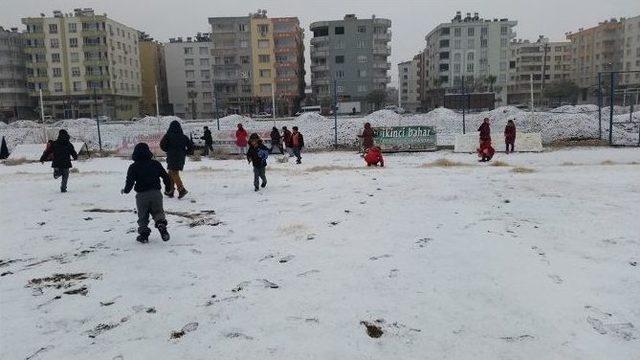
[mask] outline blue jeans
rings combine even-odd
[[[299,147],[292,147],[293,153],[296,158],[298,163],[302,162],[301,161],[301,148]]]

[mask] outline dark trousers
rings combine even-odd
[[[66,191],[69,175],[70,172],[68,168],[54,168],[54,172],[53,175],[54,179],[61,177],[61,187],[60,187],[62,191]]]
[[[151,231],[148,226],[149,224],[149,214],[153,218],[156,228],[161,227],[166,227],[167,223],[163,207],[163,198],[160,190],[148,190],[150,191],[141,192],[136,194],[136,203],[138,215],[138,233],[144,235],[149,235]]]
[[[280,154],[284,154],[284,149],[282,144],[276,143],[272,143],[270,150],[270,153],[273,153],[274,148],[276,148],[276,147],[280,150]]]
[[[299,147],[294,147],[292,148],[293,154],[296,158],[297,159],[297,163],[300,163],[301,161],[301,150],[303,150]]]
[[[514,142],[507,142],[506,145],[506,153],[513,152],[514,152]]]
[[[262,184],[264,185],[267,183],[266,172],[266,166],[256,167],[254,165],[253,169],[254,173],[254,185],[255,189],[258,189],[260,185],[260,181],[258,180],[262,180]]]
[[[204,156],[208,156],[210,152],[213,152],[213,149],[212,144],[205,144],[204,151],[203,149],[203,154]]]

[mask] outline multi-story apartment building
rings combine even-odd
[[[551,42],[546,38],[541,36],[536,42],[518,40],[511,43],[510,49],[511,53],[509,81],[507,91],[509,104],[529,104],[531,100],[531,83],[533,82],[534,103],[538,104],[547,103],[543,95],[544,87],[555,82],[570,81],[572,72],[571,42]]]
[[[68,118],[94,116],[96,104],[98,113],[117,119],[129,119],[139,115],[139,102],[141,94],[141,80],[137,30],[115,21],[104,15],[96,15],[92,8],[75,9],[73,13],[66,14],[55,10],[52,17],[34,17],[22,19],[22,23],[26,25],[25,40],[27,83],[31,96],[37,98],[40,89],[43,93],[45,113],[56,118]]]
[[[199,34],[194,37],[171,39],[164,47],[169,102],[173,107],[173,113],[177,116],[182,118],[205,119],[214,117],[215,113],[212,77],[212,44],[210,34]],[[214,63],[214,72],[216,68]]]
[[[421,106],[419,92],[419,56],[415,56],[412,60],[403,62],[398,65],[398,80],[399,102],[400,106],[406,110],[412,112],[416,112],[419,107]]]
[[[428,62],[428,76],[425,84],[428,92],[435,94],[434,101],[427,101],[430,107],[440,105],[436,100],[441,101],[443,89],[445,93],[462,91],[462,78],[465,78],[465,92],[473,91],[478,85],[489,82],[496,94],[496,101],[499,106],[507,103],[507,89],[510,57],[509,44],[515,36],[514,28],[518,23],[505,18],[492,20],[480,18],[476,12],[473,16],[469,13],[463,18],[461,12],[457,12],[451,22],[438,25],[426,36],[426,55]],[[495,79],[494,83],[489,79]]]
[[[9,121],[19,119],[31,118],[33,114],[33,106],[29,98],[26,85],[26,78],[24,54],[24,43],[22,35],[17,28],[6,30],[0,26],[0,120]]]
[[[567,33],[567,39],[571,42],[573,67],[572,79],[580,89],[580,94],[578,102],[596,103],[596,92],[598,84],[598,73],[602,72],[621,71],[623,62],[624,24],[616,19],[612,19],[609,21],[605,21],[594,27],[586,29],[580,28],[576,33]]]
[[[212,30],[213,83],[215,93],[221,110],[227,113],[255,113],[272,110],[273,96],[276,100],[277,114],[293,114],[297,109],[304,94],[304,54],[303,33],[297,18],[269,18],[263,9],[246,17],[217,17],[208,19]]]
[[[626,71],[637,71],[634,73],[627,73],[623,75],[620,80],[622,85],[628,88],[635,88],[635,93],[637,94],[640,87],[640,16],[626,19],[623,22],[624,29],[623,34],[624,39],[623,70]]]
[[[367,104],[367,95],[374,90],[385,91],[390,79],[388,72],[391,67],[388,59],[391,54],[391,49],[389,45],[391,38],[391,21],[383,18],[359,19],[354,15],[346,15],[343,20],[313,22],[310,27],[313,34],[311,41],[311,82],[314,95],[321,101],[331,97],[334,93],[334,81],[337,82],[337,94],[340,101],[361,101],[363,111],[371,110],[374,104]]]
[[[293,115],[298,109],[300,102],[304,98],[305,88],[305,67],[304,44],[304,32],[297,17],[286,17],[284,18],[273,18],[272,20],[274,35],[274,50],[276,74],[276,90],[275,88],[277,114],[282,114]]]
[[[171,114],[172,110],[169,105],[165,62],[164,47],[162,43],[155,41],[150,37],[144,33],[140,35],[139,44],[139,48],[141,68],[141,85],[142,89],[141,110],[141,114],[148,115],[155,115],[157,110],[162,114]],[[158,106],[156,107],[156,101]]]

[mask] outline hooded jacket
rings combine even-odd
[[[513,125],[507,124],[504,131],[505,141],[507,143],[514,143],[516,138],[516,128],[515,124]]]
[[[276,127],[274,127],[271,132],[270,136],[271,140],[271,143],[274,145],[279,145],[281,142],[281,135],[279,131]]]
[[[491,141],[491,132],[489,123],[483,122],[481,126],[480,126],[478,130],[480,133],[480,140],[483,141]]]
[[[359,136],[363,139],[363,148],[366,149],[370,148],[374,146],[374,140],[375,134],[373,129],[369,123],[366,123],[364,127],[363,133]]]
[[[241,126],[240,126],[236,132],[236,145],[239,147],[245,147],[249,144],[247,138],[248,134],[246,130]]]
[[[40,159],[41,162],[47,161],[51,156],[53,157],[52,164],[52,168],[68,169],[72,167],[71,158],[77,161],[78,156],[76,151],[70,141],[70,136],[66,130],[63,129],[59,131],[58,138],[49,146],[45,150]]]
[[[200,138],[206,143],[204,144],[208,146],[213,144],[212,134],[210,130],[205,128],[203,136]]]
[[[283,128],[283,137],[284,143],[288,149],[293,147],[292,140],[292,135],[291,131],[285,128]]]
[[[183,171],[186,156],[194,153],[194,145],[188,137],[184,135],[181,125],[178,121],[172,121],[167,132],[160,141],[160,147],[167,155],[166,159],[167,163],[167,168],[171,170]]]
[[[169,176],[161,164],[161,163],[153,159],[153,155],[146,143],[140,143],[135,146],[132,156],[133,163],[128,169],[124,192],[129,193],[134,188],[137,193],[153,190],[161,190],[160,178],[162,179],[167,190],[172,187],[171,181]]]
[[[254,147],[255,146],[250,145],[246,155],[247,156],[247,160],[251,162],[254,167],[259,168],[267,166],[267,160],[269,152],[269,149],[265,146],[261,140],[258,141],[258,146]]]

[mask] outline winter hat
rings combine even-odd
[[[176,120],[175,120],[170,123],[167,133],[176,133],[182,135],[184,134],[180,123]]]
[[[58,140],[65,141],[69,141],[70,137],[68,133],[65,129],[61,129],[59,132],[58,136]]]
[[[140,161],[149,160],[153,158],[153,154],[150,149],[147,143],[138,143],[135,147],[132,156],[132,160],[135,161]]]

